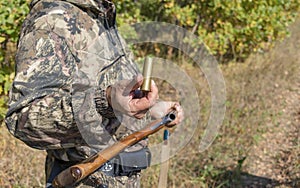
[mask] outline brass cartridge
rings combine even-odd
[[[146,57],[143,67],[143,78],[144,76],[143,82],[141,88],[142,92],[143,91],[149,92],[151,89],[151,79],[153,63],[153,59],[149,57]]]

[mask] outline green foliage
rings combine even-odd
[[[15,45],[17,41],[19,33],[20,27],[25,17],[29,10],[28,5],[29,0],[13,0],[15,1],[7,0],[2,0],[0,3],[0,45],[1,43],[0,58],[1,65],[2,67],[5,62],[5,65],[9,65],[12,58],[7,56],[12,56],[14,51],[10,47]]]
[[[276,40],[280,40],[287,36],[288,32],[287,26],[294,21],[297,12],[300,6],[299,0],[262,0],[258,1],[248,0],[237,0],[233,1],[223,0],[195,0],[189,1],[167,0],[163,1],[153,0],[148,1],[144,0],[137,1],[123,0],[116,2],[117,8],[120,14],[118,20],[119,23],[130,23],[138,21],[162,21],[177,24],[188,29],[195,34],[208,46],[210,50],[217,58],[223,62],[234,60],[243,60],[248,57],[251,52],[262,52],[271,48]]]
[[[21,25],[25,17],[29,10],[27,4],[28,0],[13,0],[15,1],[7,0],[3,0],[1,1],[0,18],[1,23],[0,32],[1,33],[0,42],[2,43],[6,40],[10,40],[14,42],[16,42],[18,37],[20,25]]]
[[[7,106],[6,105],[8,99],[7,95],[14,75],[13,72],[13,66],[14,62],[13,59],[15,52],[15,48],[19,33],[20,27],[23,21],[29,10],[28,5],[29,0],[2,0],[0,3],[0,43],[1,47],[0,52],[0,69],[1,67],[0,74],[0,123],[5,115]]]
[[[4,68],[0,70],[0,122],[2,121],[5,115],[6,111],[6,104],[8,101],[8,95],[7,97],[9,90],[10,86],[12,82],[14,75],[14,74],[11,70],[11,69]]]
[[[233,1],[223,0],[193,0],[189,1],[185,0],[180,1],[176,0],[166,0],[162,1],[154,0],[141,0],[137,1],[125,0],[114,1],[118,12],[117,20],[120,25],[146,21],[154,21],[174,23],[187,29],[198,36],[209,48],[211,52],[222,62],[226,62],[234,60],[243,60],[248,57],[251,52],[261,52],[270,49],[276,40],[283,39],[288,33],[287,27],[295,18],[300,6],[299,0],[262,0],[258,1],[248,0],[237,0]],[[0,68],[6,70],[0,72],[0,122],[5,110],[6,96],[12,77],[14,52],[21,24],[29,10],[28,7],[29,0],[2,0],[0,3],[0,40],[1,47],[0,52]],[[146,53],[161,54],[168,54],[168,57],[178,57],[180,53],[175,53],[177,51],[161,45],[155,45],[151,48],[139,48],[145,52],[140,53],[141,56]],[[131,36],[134,32],[127,32]]]

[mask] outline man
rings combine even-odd
[[[165,114],[173,106],[177,109],[178,117],[173,124],[179,123],[183,117],[182,109],[178,103],[170,102],[156,103],[158,96],[158,89],[153,81],[150,93],[142,97],[136,97],[135,94],[143,80],[131,58],[130,54],[116,28],[115,18],[116,14],[114,4],[107,0],[66,0],[62,1],[48,0],[33,0],[30,5],[31,10],[22,27],[16,58],[16,74],[10,94],[9,109],[6,118],[6,124],[12,134],[23,141],[28,145],[35,148],[47,150],[46,171],[47,187],[51,187],[52,180],[58,173],[70,166],[83,160],[121,138],[137,130],[137,127],[126,127],[123,121],[124,115],[139,119],[137,124],[144,125],[151,115],[150,108],[157,114]],[[107,169],[101,168],[82,181],[78,186],[103,187],[139,187],[140,169],[126,173],[113,172],[107,174]],[[147,152],[147,142],[143,141],[133,146],[131,151],[138,151],[140,156],[145,157]]]

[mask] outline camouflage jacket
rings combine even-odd
[[[56,149],[57,157],[63,160],[81,160],[76,157],[72,158],[73,153],[79,153],[83,158],[92,154],[91,148],[102,149],[115,140],[111,137],[119,126],[118,121],[107,104],[104,90],[110,85],[121,79],[130,79],[137,74],[138,70],[116,28],[114,5],[108,1],[92,0],[34,0],[31,4],[31,10],[22,27],[16,58],[16,74],[10,94],[9,109],[6,118],[6,124],[12,134],[32,147],[40,149]],[[95,99],[99,101],[96,109]],[[69,147],[72,152],[66,152]]]

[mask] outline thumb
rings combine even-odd
[[[134,90],[138,89],[142,84],[143,80],[143,76],[140,74],[137,75],[137,76],[133,78],[126,87],[124,91],[125,93],[129,93]]]

